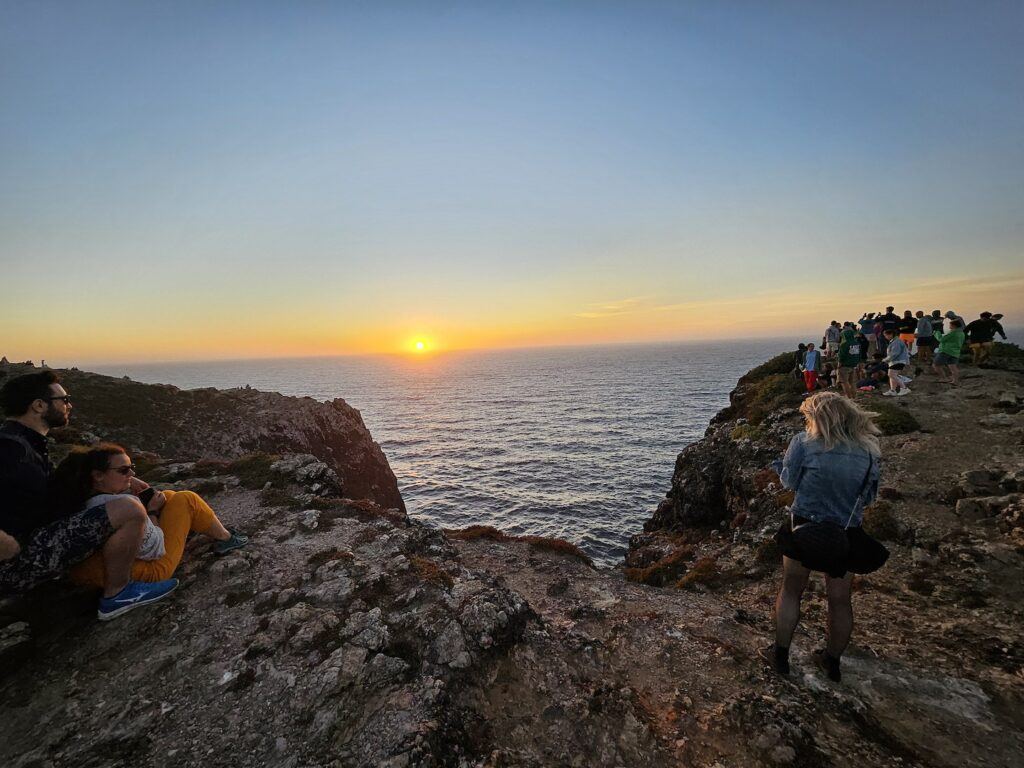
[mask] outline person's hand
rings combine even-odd
[[[20,545],[16,539],[4,531],[0,529],[0,561],[4,561],[15,558],[21,551]]]
[[[147,512],[157,514],[160,512],[166,503],[166,495],[161,491],[156,491],[152,498],[147,506]]]
[[[148,483],[134,476],[129,479],[130,485],[130,492],[136,496],[150,487]]]

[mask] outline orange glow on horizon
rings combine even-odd
[[[863,311],[878,311],[890,304],[902,309],[953,309],[971,319],[983,310],[1009,312],[1004,327],[1020,327],[1021,315],[1013,311],[1024,285],[1024,274],[1018,272],[982,277],[907,281],[900,291],[877,292],[869,289],[823,294],[797,287],[753,293],[736,292],[676,302],[638,293],[631,296],[545,296],[530,302],[527,297],[510,308],[417,305],[414,309],[399,308],[387,315],[369,310],[341,312],[331,303],[313,304],[300,314],[287,304],[272,312],[248,313],[225,303],[193,306],[187,313],[172,303],[143,315],[114,337],[107,330],[107,314],[90,306],[87,311],[69,304],[55,304],[44,327],[33,314],[0,310],[0,353],[12,360],[43,359],[56,366],[141,362],[274,358],[377,354],[410,356],[426,360],[444,352],[580,345],[778,337],[809,341],[819,337],[830,320],[857,320]]]

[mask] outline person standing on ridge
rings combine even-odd
[[[920,362],[925,365],[930,364],[932,357],[932,349],[935,344],[931,319],[925,315],[923,311],[920,310],[916,312],[917,323],[915,331],[915,336]]]
[[[939,377],[938,381],[942,383],[949,383],[955,387],[959,387],[959,363],[965,336],[959,321],[954,318],[950,323],[952,327],[948,333],[936,332],[936,337],[938,341],[938,350],[934,357],[933,368]],[[945,376],[941,369],[945,368]]]
[[[966,326],[965,330],[972,353],[972,361],[974,365],[981,365],[989,360],[994,343],[994,338],[997,331],[1005,341],[1006,336],[1000,323],[993,319],[992,313],[986,311],[981,313],[979,319],[973,321]]]
[[[875,318],[875,322],[873,328],[875,335],[876,342],[875,351],[877,353],[885,354],[886,340],[884,334],[885,325],[882,319],[882,313],[878,313]]]
[[[907,346],[909,354],[914,354],[914,345],[917,322],[910,310],[906,310],[903,317],[898,321],[898,327],[900,338]]]
[[[964,329],[967,324],[963,317],[956,313],[952,310],[948,310],[944,315],[945,319],[943,326],[943,332],[947,333],[951,330],[952,326],[951,324],[953,320],[958,320],[960,323],[960,328]]]
[[[864,313],[859,321],[860,330],[866,338],[868,345],[863,353],[866,355],[870,355],[874,353],[875,349],[876,341],[874,329],[875,323],[875,313]]]
[[[910,362],[909,350],[906,344],[896,336],[896,331],[892,329],[887,329],[884,334],[888,342],[886,355],[883,360],[888,366],[888,373],[890,388],[887,392],[883,393],[884,396],[901,396],[910,394],[910,390],[900,379],[902,372]]]
[[[897,330],[900,318],[894,313],[894,307],[888,306],[884,314],[881,314],[878,319],[880,320],[883,326],[883,331],[888,329]]]
[[[821,369],[821,353],[815,349],[814,343],[808,343],[804,358],[804,362],[800,369],[803,375],[806,390],[808,394],[813,393],[817,386],[817,382],[818,374]]]
[[[856,383],[857,370],[861,363],[861,347],[852,323],[847,323],[842,333],[838,353],[838,378],[844,395],[852,399],[855,395],[857,390]]]
[[[783,555],[783,580],[775,605],[775,643],[759,653],[778,674],[790,674],[790,646],[799,621],[801,598],[813,570],[824,573],[828,605],[826,647],[815,654],[815,661],[832,681],[841,682],[840,660],[850,640],[853,626],[852,575],[876,572],[888,559],[888,551],[862,529],[863,509],[876,498],[880,475],[880,448],[877,440],[880,431],[868,413],[837,393],[823,392],[806,399],[799,409],[805,420],[805,431],[792,438],[783,460],[773,463],[784,487],[795,492],[788,519],[774,537]]]
[[[799,342],[797,350],[794,354],[794,367],[792,372],[794,377],[799,381],[803,381],[803,370],[804,362],[806,357],[807,345]]]
[[[838,352],[840,337],[840,326],[838,322],[833,320],[825,331],[825,335],[823,339],[823,345],[825,348],[825,355],[829,358],[834,358]]]

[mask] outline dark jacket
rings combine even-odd
[[[895,313],[890,312],[876,317],[876,322],[880,322],[883,326],[883,330],[888,329],[896,330],[900,319]]]
[[[968,324],[964,330],[968,336],[969,343],[983,343],[993,341],[996,333],[1000,334],[1005,341],[1006,336],[1000,323],[993,319],[982,319],[980,318]]]
[[[18,422],[7,420],[0,427],[0,529],[23,542],[32,531],[50,522],[52,518],[49,509],[49,482],[53,472],[53,465],[49,457],[46,437]]]

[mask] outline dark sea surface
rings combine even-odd
[[[512,533],[560,537],[578,544],[601,564],[611,565],[621,558],[630,535],[637,532],[668,489],[677,453],[702,436],[711,417],[728,403],[728,394],[741,374],[794,344],[780,339],[737,342],[584,347],[404,356],[347,357],[93,366],[96,371],[152,383],[169,383],[183,388],[244,386],[325,400],[341,397],[361,412],[366,424],[387,455],[411,515],[448,528],[487,523]]]

